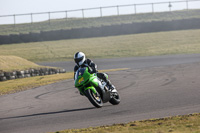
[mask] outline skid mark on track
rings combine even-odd
[[[170,84],[176,81],[176,78],[174,77],[169,77],[171,78],[164,80],[167,82],[161,85],[161,86],[165,86]]]
[[[34,97],[36,99],[41,99],[41,97],[47,95],[54,94],[64,91],[66,91],[66,89],[61,90],[53,91],[43,93]]]
[[[164,75],[168,76],[163,79],[164,81],[165,82],[160,85],[162,86],[166,86],[176,81],[177,80],[174,74],[175,73],[169,72],[164,72]]]
[[[134,81],[132,82],[128,85],[117,90],[121,91],[129,88],[135,85],[137,83]]]
[[[39,98],[50,93],[53,93],[51,92],[48,92],[35,96],[35,99],[41,99]]]

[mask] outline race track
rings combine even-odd
[[[99,59],[94,61],[98,64],[99,69],[124,68],[129,68],[131,69],[120,71],[108,72],[110,80],[117,88],[121,97],[121,103],[116,106],[106,103],[103,108],[99,109],[94,108],[92,104],[88,101],[86,97],[80,96],[76,88],[74,88],[73,80],[67,80],[17,93],[3,96],[0,96],[0,133],[34,133],[55,131],[73,128],[83,128],[93,126],[108,125],[112,124],[152,118],[157,118],[175,115],[180,115],[200,112],[200,81],[200,54],[195,54],[193,55],[177,55],[165,56],[143,57],[134,58],[112,59]],[[73,71],[73,62],[61,62],[59,63],[45,63],[46,65],[59,66],[67,66],[66,69]]]

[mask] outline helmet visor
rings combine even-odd
[[[74,59],[77,64],[80,64],[78,63],[82,61],[84,57],[82,57]]]

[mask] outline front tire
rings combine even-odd
[[[114,105],[118,105],[120,102],[120,97],[118,93],[119,92],[112,92],[112,96],[113,95],[109,102]]]
[[[89,89],[85,91],[86,95],[89,100],[95,107],[100,108],[103,106],[103,102],[98,92],[95,93],[97,94],[93,93],[94,92],[90,89]]]

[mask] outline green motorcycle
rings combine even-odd
[[[103,80],[98,78],[96,73],[91,74],[90,72],[90,68],[89,67],[85,67],[81,68],[81,67],[76,71],[75,76],[75,87],[78,88],[78,89],[83,96],[84,94],[95,107],[100,108],[103,106],[103,103],[109,102],[114,105],[116,105],[120,103],[120,97],[116,89],[111,90],[108,86]]]

